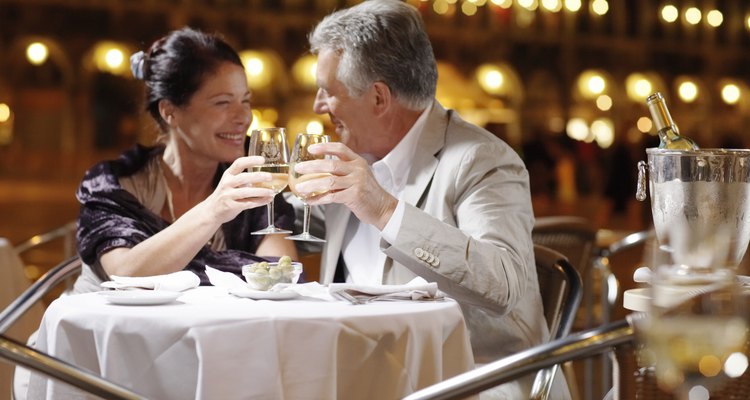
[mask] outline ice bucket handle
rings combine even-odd
[[[638,174],[636,194],[636,199],[639,201],[645,201],[647,197],[647,172],[648,166],[645,161],[639,161],[637,165],[638,169]]]

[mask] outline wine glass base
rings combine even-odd
[[[304,233],[300,234],[286,237],[284,238],[288,240],[302,241],[319,242],[323,243],[327,241],[326,240],[319,238],[309,234],[310,233]]]
[[[287,234],[294,233],[291,231],[278,228],[271,226],[270,226],[258,231],[251,232],[251,235],[259,235],[280,234]]]

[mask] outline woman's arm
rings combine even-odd
[[[265,256],[280,257],[286,255],[290,256],[294,260],[299,260],[299,258],[294,241],[285,239],[283,235],[267,235],[261,242],[256,252],[257,255],[267,257]]]
[[[270,180],[270,174],[244,172],[247,168],[263,163],[262,157],[243,157],[236,160],[224,173],[217,187],[210,196],[185,213],[169,226],[131,248],[123,247],[112,248],[100,255],[100,262],[105,272],[110,275],[137,276],[144,276],[169,273],[182,270],[195,256],[220,227],[224,223],[234,218],[243,210],[265,205],[269,202],[273,195],[271,190],[252,186],[259,182]]]

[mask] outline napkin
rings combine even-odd
[[[210,282],[213,286],[222,287],[229,289],[245,289],[248,287],[246,281],[232,273],[219,270],[206,265],[205,270]]]
[[[399,285],[361,285],[345,283],[333,283],[329,285],[329,293],[334,295],[339,292],[344,292],[360,300],[366,301],[381,300],[434,300],[444,298],[444,294],[438,290],[437,283],[433,282],[428,282],[420,276],[405,284]]]
[[[101,283],[101,287],[119,289],[146,289],[170,291],[183,291],[194,288],[199,286],[200,280],[198,276],[190,271],[180,271],[162,275],[139,277],[119,276],[111,275],[111,281],[106,281]]]
[[[336,299],[329,293],[329,289],[317,282],[314,281],[301,284],[279,283],[273,286],[269,291],[273,292],[286,291],[293,291],[303,297],[309,298],[313,298],[326,301],[335,301]]]

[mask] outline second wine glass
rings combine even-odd
[[[253,172],[261,171],[270,173],[272,176],[272,181],[262,182],[257,184],[258,186],[271,189],[277,194],[283,190],[287,185],[288,181],[289,161],[289,152],[286,139],[286,132],[284,128],[262,128],[251,131],[250,140],[248,151],[248,155],[254,155],[261,156],[265,158],[264,164],[252,167]],[[271,201],[267,206],[267,211],[268,227],[251,233],[254,235],[277,234],[287,234],[292,232],[288,230],[281,229],[275,226],[274,221],[274,201],[272,197]]]
[[[326,156],[310,154],[307,149],[310,145],[329,142],[329,136],[322,134],[317,134],[299,133],[296,138],[291,157],[289,176],[289,186],[292,193],[302,202],[304,207],[303,228],[303,232],[297,235],[289,236],[285,239],[302,241],[325,242],[325,240],[314,236],[309,233],[310,215],[310,206],[307,202],[307,199],[326,193],[326,191],[302,194],[296,191],[296,185],[302,182],[330,175],[326,173],[314,173],[301,175],[295,172],[294,168],[297,163],[317,159],[322,159]]]
[[[658,385],[664,390],[670,391],[681,400],[697,398],[699,393],[707,394],[725,385],[729,379],[736,378],[744,374],[747,364],[746,352],[748,336],[747,313],[741,287],[734,274],[734,267],[726,267],[728,243],[730,239],[726,231],[705,226],[694,229],[688,234],[687,229],[677,224],[670,228],[669,237],[664,240],[671,253],[671,261],[656,267],[651,275],[651,311],[640,327],[645,339],[646,349],[641,358],[653,364]]]

